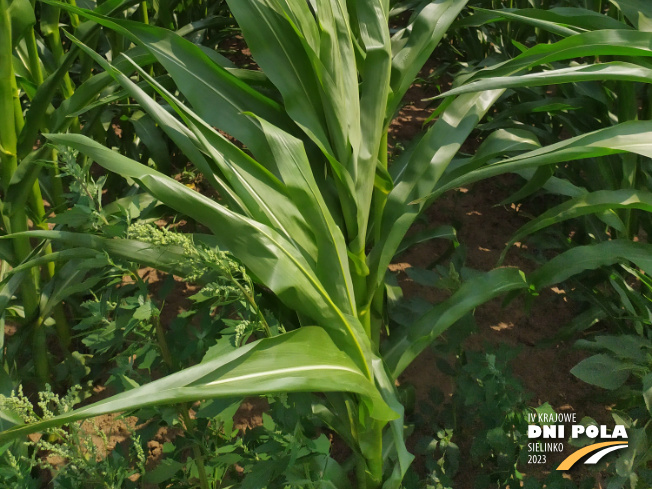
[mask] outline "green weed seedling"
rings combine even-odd
[[[0,470],[4,476],[3,483],[12,488],[41,488],[46,483],[43,477],[48,473],[52,487],[66,489],[97,487],[108,489],[129,488],[140,487],[135,481],[144,474],[146,457],[137,436],[133,438],[128,458],[121,454],[118,446],[108,454],[109,442],[105,433],[94,424],[77,422],[69,424],[65,428],[53,428],[46,431],[34,441],[23,443],[9,443],[3,447]],[[78,386],[73,388],[63,397],[56,396],[47,386],[47,390],[38,393],[38,414],[35,408],[24,395],[21,387],[9,397],[0,396],[0,411],[14,413],[26,423],[38,422],[72,410],[80,401],[79,395],[82,389]],[[35,476],[35,470],[40,471],[39,475]]]

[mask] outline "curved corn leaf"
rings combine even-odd
[[[457,231],[452,225],[443,225],[432,229],[427,229],[405,237],[402,241],[396,252],[398,254],[403,252],[415,245],[434,239],[457,240]]]
[[[586,30],[619,29],[629,29],[629,26],[613,18],[591,10],[575,7],[560,7],[562,8],[540,9],[531,8],[525,9],[505,9],[489,10],[481,8],[474,8],[474,15],[467,17],[456,23],[454,27],[477,27],[489,23],[516,20],[564,37],[576,34]]]
[[[219,397],[245,396],[266,393],[303,392],[333,392],[342,391],[358,394],[369,401],[371,417],[383,422],[396,418],[397,414],[383,401],[377,389],[349,358],[346,354],[338,349],[321,327],[303,327],[298,330],[271,338],[258,340],[219,357],[87,406],[36,423],[17,426],[0,433],[0,442],[55,426],[104,414],[128,411],[149,406],[175,404]]]
[[[628,20],[640,31],[652,32],[652,6],[645,0],[609,0],[609,2],[617,6],[623,13]]]
[[[190,272],[184,265],[187,259],[182,249],[175,247],[154,247],[150,244],[131,239],[108,239],[86,233],[80,233],[50,230],[33,230],[0,237],[0,239],[10,239],[26,237],[61,241],[74,248],[70,253],[86,254],[88,249],[107,253],[118,258],[134,262],[170,273],[183,276]],[[56,259],[64,259],[71,258],[66,251],[62,251],[63,255],[59,254],[35,258],[36,264],[40,260],[45,260],[49,257]],[[26,262],[22,267],[32,268],[31,262]]]
[[[309,44],[314,44],[314,40],[310,42],[314,19],[308,10],[308,2],[295,2],[299,8],[303,5],[303,12],[292,10],[285,1],[257,0],[237,0],[228,2],[230,8],[239,25],[256,61],[283,96],[286,111],[303,130],[330,153],[333,154],[326,130],[327,125],[320,95],[319,85],[303,40],[306,39]],[[264,118],[273,123],[269,118]]]
[[[319,253],[315,266],[315,272],[330,294],[338,304],[348,304],[347,313],[356,315],[355,295],[351,281],[346,244],[342,232],[337,226],[322,196],[315,180],[302,142],[285,132],[261,119],[258,119],[271,151],[270,157],[274,159],[287,189],[288,194],[304,217],[314,235],[314,242],[318,244]]]
[[[441,95],[434,97],[434,99],[466,93],[503,88],[545,86],[559,84],[598,80],[596,81],[611,80],[629,81],[647,83],[652,83],[652,70],[632,63],[615,61],[613,62],[571,67],[515,76],[482,78],[449,91]]]
[[[461,318],[478,306],[497,296],[510,291],[526,289],[528,285],[522,272],[514,268],[498,268],[475,277],[465,283],[448,299],[436,305],[422,316],[407,330],[405,335],[395,338],[390,338],[387,346],[383,351],[383,357],[393,377],[397,378],[403,371],[429,344]]]
[[[550,166],[541,166],[543,167],[538,167],[530,177],[525,185],[515,192],[497,204],[503,206],[512,203],[521,201],[534,193],[546,185],[546,183],[554,176],[554,167]]]
[[[388,106],[386,115],[389,123],[407,91],[423,66],[461,11],[467,5],[468,0],[444,0],[435,2],[427,2],[406,29],[398,32],[392,39],[394,53],[392,61],[391,83],[392,93],[391,100]]]
[[[589,214],[597,214],[615,209],[639,209],[652,213],[652,193],[641,190],[622,189],[613,191],[606,190],[598,191],[579,196],[552,208],[520,228],[510,240],[501,256],[501,261],[504,257],[508,248],[528,235],[554,224]]]
[[[36,267],[40,267],[49,263],[53,262],[68,261],[73,259],[84,258],[92,259],[93,258],[98,258],[102,256],[98,252],[91,249],[75,248],[58,251],[54,251],[49,253],[29,260],[14,267],[6,273],[5,278],[7,278],[17,273]],[[19,233],[17,233],[13,236],[19,237]]]
[[[586,270],[591,270],[621,262],[631,262],[644,271],[648,275],[652,276],[652,245],[649,244],[620,239],[600,243],[595,245],[579,246],[571,249],[553,258],[528,276],[528,280],[539,290],[564,281],[573,276]]]
[[[474,156],[465,160],[461,159],[453,160],[447,168],[442,176],[441,180],[446,181],[461,176],[463,176],[493,160],[498,157],[518,153],[522,153],[528,150],[533,150],[541,147],[539,140],[528,130],[517,128],[510,129],[501,129],[491,132],[477,150]]]
[[[454,175],[443,177],[437,187],[436,191],[425,197],[416,200],[412,203],[419,204],[437,197],[448,190],[467,185],[494,176],[540,166],[627,152],[635,153],[652,158],[652,121],[630,121],[572,138],[501,161],[458,176]]]
[[[465,84],[478,79],[490,77],[507,76],[538,66],[564,60],[583,57],[608,56],[637,56],[648,57],[652,56],[652,33],[621,29],[608,29],[595,31],[574,35],[551,44],[539,44],[511,60],[493,67],[484,69],[473,74],[466,79]]]

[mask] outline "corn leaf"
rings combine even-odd
[[[420,203],[437,197],[446,191],[497,175],[545,165],[622,153],[629,152],[652,157],[652,121],[631,121],[558,142],[478,169],[464,174],[447,176],[440,181],[435,192],[423,198],[414,201]]]
[[[613,62],[571,67],[528,74],[518,76],[482,78],[449,91],[434,98],[439,98],[486,90],[490,90],[502,88],[530,87],[589,81],[617,80],[647,83],[652,83],[652,70],[632,63],[615,61]]]
[[[523,275],[519,270],[512,268],[499,268],[474,277],[470,280],[465,282],[450,298],[436,305],[419,318],[403,335],[389,339],[388,344],[383,350],[383,357],[393,378],[397,378],[403,371],[429,344],[465,315],[470,312],[476,307],[493,298],[510,291],[526,289],[528,285]]]
[[[221,397],[245,396],[266,393],[303,392],[349,392],[361,395],[369,401],[371,418],[384,422],[398,417],[382,399],[377,389],[344,353],[338,349],[321,327],[303,327],[298,330],[271,338],[255,341],[225,355],[189,368],[142,386],[58,416],[31,424],[17,426],[0,433],[0,442],[52,427],[109,413],[129,411],[144,407],[179,403]]]
[[[607,56],[611,55],[615,56],[648,57],[652,56],[652,33],[646,32],[622,29],[606,29],[578,34],[550,44],[538,44],[510,61],[476,72],[464,81],[467,83],[479,78],[506,76],[538,66],[569,59],[584,57]]]
[[[374,290],[382,283],[386,269],[408,230],[422,209],[424,205],[409,205],[413,201],[427,195],[432,191],[465,140],[486,112],[503,92],[491,91],[479,94],[465,95],[456,98],[436,122],[424,135],[412,151],[404,153],[404,157],[394,162],[389,169],[396,184],[387,199],[381,225],[381,239],[374,245],[367,259],[371,273],[368,280],[370,290]]]
[[[528,276],[528,280],[539,290],[564,281],[576,274],[601,267],[623,262],[631,262],[652,277],[652,245],[649,244],[620,239],[603,242],[599,244],[575,247],[553,258]]]
[[[386,116],[388,120],[392,119],[404,96],[419,72],[461,11],[466,5],[469,0],[441,0],[434,2],[426,2],[407,28],[394,35],[392,41],[394,54],[392,61],[391,83],[392,93]]]
[[[554,224],[589,214],[597,214],[615,209],[639,209],[652,213],[652,193],[641,190],[621,189],[613,191],[605,190],[588,193],[572,199],[552,208],[520,228],[510,240],[505,250],[501,256],[501,261],[508,248],[528,235]]]
[[[455,24],[455,27],[477,27],[489,23],[516,20],[523,24],[527,24],[564,37],[576,34],[586,30],[619,29],[630,29],[628,25],[615,19],[597,12],[583,8],[573,7],[563,7],[547,9],[505,9],[489,10],[481,8],[474,8],[475,14],[465,18]]]
[[[640,31],[652,32],[652,7],[648,1],[644,0],[608,0],[613,4],[617,6],[623,13],[628,20]]]
[[[237,0],[228,2],[231,12],[237,20],[255,60],[282,94],[286,111],[303,130],[321,147],[326,149],[327,153],[333,154],[326,129],[327,125],[320,95],[319,83],[317,79],[303,41],[310,38],[310,28],[306,26],[315,20],[309,21],[305,12],[308,8],[306,2],[295,2],[263,0]],[[304,9],[303,15],[296,15],[299,8],[303,5]],[[294,4],[294,10],[287,4]],[[273,123],[269,118],[264,118]]]

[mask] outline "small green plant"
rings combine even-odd
[[[138,437],[134,437],[131,452],[132,456],[126,459],[119,452],[119,448],[109,451],[109,442],[105,433],[92,423],[78,423],[69,424],[65,428],[53,428],[44,432],[36,441],[29,441],[18,447],[10,443],[3,447],[0,469],[4,476],[2,481],[12,487],[42,487],[43,481],[32,475],[35,468],[44,473],[50,473],[52,487],[64,489],[99,487],[107,489],[138,487],[134,480],[134,475],[144,475],[146,458]],[[61,397],[53,393],[48,385],[45,390],[38,393],[38,412],[24,394],[21,387],[9,397],[0,396],[0,412],[10,412],[20,417],[23,422],[31,423],[49,419],[59,414],[70,412],[80,401],[79,395],[82,389],[78,386],[71,389],[65,396]]]
[[[596,333],[589,339],[577,340],[576,346],[594,353],[576,365],[570,372],[581,380],[609,391],[609,397],[613,404],[613,415],[615,422],[626,427],[630,446],[607,469],[610,475],[609,487],[633,489],[648,487],[652,480],[652,472],[649,467],[652,456],[652,357],[652,339],[650,335],[650,286],[648,277],[625,265],[624,270],[634,277],[638,277],[637,290],[617,273],[610,276],[611,293],[602,297],[603,305],[608,312],[615,313],[612,317],[606,316],[603,322],[612,326],[608,334]]]

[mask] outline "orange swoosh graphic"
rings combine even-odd
[[[568,470],[580,459],[584,456],[590,453],[600,449],[604,447],[615,445],[625,445],[629,442],[623,441],[616,441],[612,442],[604,442],[591,445],[583,448],[575,452],[569,456],[560,464],[556,470]]]

